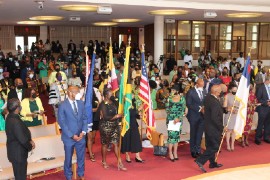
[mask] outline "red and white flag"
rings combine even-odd
[[[151,134],[152,130],[154,130],[156,126],[155,119],[152,107],[151,95],[149,83],[147,75],[146,67],[145,62],[145,55],[143,51],[142,53],[142,72],[141,76],[139,93],[139,97],[143,102],[143,115],[142,120],[146,123],[147,127],[147,135],[148,139],[152,140]]]
[[[115,64],[114,66],[113,57],[112,46],[110,43],[109,52],[109,68],[108,66],[109,71],[108,78],[108,82],[107,87],[111,89],[114,94],[119,88],[117,77],[115,69]]]

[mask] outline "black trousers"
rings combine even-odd
[[[256,131],[255,139],[257,140],[261,140],[262,136],[263,137],[265,141],[265,139],[269,139],[270,131],[270,107],[266,107],[265,109],[264,107],[262,108],[258,111],[258,125]],[[263,132],[264,129],[264,134]]]
[[[13,170],[15,178],[15,180],[26,180],[27,174],[27,160],[23,162],[12,162]]]
[[[215,156],[218,151],[221,140],[221,134],[219,135],[214,135],[216,134],[211,135],[205,134],[206,148],[206,149],[202,155],[197,158],[197,161],[201,163],[201,164],[205,164],[209,159],[210,163],[211,164],[217,163],[215,161]]]

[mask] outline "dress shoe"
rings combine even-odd
[[[264,142],[268,143],[269,145],[270,143],[270,139],[264,139]]]
[[[198,157],[202,155],[201,154],[200,152],[196,152],[196,156]]]
[[[197,158],[197,154],[194,152],[192,152],[191,155],[193,158]]]
[[[136,156],[135,158],[135,162],[142,163],[144,163],[144,160],[140,159],[139,160]]]
[[[84,177],[80,177],[79,175],[79,180],[85,180],[85,178]]]
[[[133,161],[129,160],[126,159],[127,164],[128,163],[131,163]]]
[[[196,160],[194,160],[194,161],[205,174],[207,172],[204,168],[202,164]]]
[[[177,158],[174,158],[174,160],[179,160],[178,156]]]
[[[259,140],[255,140],[255,144],[260,145],[261,143],[261,141]]]
[[[215,163],[213,164],[209,164],[209,168],[219,168],[223,166],[222,164]]]

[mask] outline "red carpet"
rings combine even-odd
[[[125,166],[128,168],[128,172],[118,171],[116,164],[116,159],[113,152],[108,152],[107,157],[107,162],[110,166],[110,169],[104,169],[101,165],[101,159],[99,138],[97,138],[96,141],[97,142],[94,147],[94,152],[96,156],[96,162],[91,162],[87,155],[86,160],[86,167],[85,178],[88,180],[108,180],[106,179],[115,180],[136,180],[138,179],[143,180],[147,180],[151,179],[160,180],[168,179],[173,180],[178,180],[192,176],[201,174],[201,172],[197,165],[194,163],[194,159],[190,157],[189,149],[189,145],[187,144],[179,146],[179,160],[174,162],[169,161],[167,158],[159,157],[153,155],[153,149],[144,149],[140,156],[147,161],[143,164],[137,163],[133,160],[135,155],[132,155],[132,163],[129,164],[124,162]],[[270,162],[270,152],[269,154],[270,145],[263,142],[261,146],[256,145],[252,142],[249,148],[243,148],[237,145],[234,152],[230,152],[226,151],[224,146],[218,160],[218,162],[224,165],[221,169],[231,168],[236,167],[250,165],[261,164]],[[58,173],[38,178],[36,179],[43,180],[51,179],[56,180],[60,180],[65,179],[63,172]],[[208,163],[204,166],[208,172],[213,172],[208,167]],[[122,156],[123,161],[125,157],[123,154]],[[216,171],[219,169],[215,169]]]
[[[116,166],[117,162],[115,157],[112,151],[107,153],[107,162],[111,167],[108,169],[104,169],[101,165],[101,158],[99,138],[97,136],[94,151],[96,158],[96,162],[91,162],[86,154],[86,159],[85,180],[138,180],[136,179],[144,180],[154,179],[157,180],[163,180],[168,179],[173,180],[177,180],[201,174],[201,172],[197,165],[194,163],[194,159],[190,156],[188,144],[180,145],[178,150],[179,160],[174,162],[169,161],[168,158],[158,157],[153,155],[153,149],[144,149],[140,156],[147,161],[143,164],[137,163],[134,160],[135,155],[132,155],[132,163],[129,164],[124,161],[124,165],[128,168],[128,172],[118,171]],[[263,143],[259,146],[253,143],[253,139],[251,139],[250,147],[242,148],[236,141],[235,152],[228,152],[224,146],[218,160],[218,162],[224,165],[221,169],[224,169],[242,166],[261,164],[270,162],[270,144]],[[35,179],[42,180],[64,180],[65,178],[63,172],[41,177]],[[46,109],[49,122],[55,122],[52,118],[52,106],[45,105],[47,102],[46,97],[42,97],[44,108]],[[207,163],[205,167],[208,172],[210,172],[219,170],[220,169],[210,170]],[[126,156],[122,155],[122,159],[124,160]]]

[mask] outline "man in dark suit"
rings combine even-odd
[[[68,64],[68,62],[64,62],[63,71],[66,75],[67,79],[71,78],[72,76],[72,69]]]
[[[218,85],[222,83],[222,81],[218,78],[216,78],[216,74],[217,74],[216,70],[213,68],[211,69],[210,70],[209,75],[209,79],[205,79],[204,82],[205,80],[205,91],[206,89],[207,93],[210,93],[211,87],[214,85]]]
[[[22,80],[25,87],[27,86],[26,77],[27,79],[27,72],[30,71],[30,70],[35,72],[33,65],[32,66],[31,61],[29,57],[27,55],[25,58],[25,67],[22,67],[21,72],[20,77]]]
[[[73,42],[71,39],[68,45],[68,52],[71,51],[74,56],[76,53],[76,44],[74,43]]]
[[[20,118],[19,114],[21,110],[20,100],[16,99],[12,99],[8,101],[7,106],[9,113],[6,119],[6,126],[7,144],[6,142],[8,159],[12,164],[15,180],[26,180],[27,172],[27,164],[28,152],[35,148],[35,144],[32,140],[30,131]]]
[[[221,104],[219,100],[218,99],[220,95],[221,91],[221,87],[218,85],[213,85],[211,89],[211,94],[207,95],[204,101],[204,110],[205,130],[206,150],[202,155],[198,157],[195,161],[200,168],[203,172],[207,172],[206,171],[203,166],[208,160],[210,161],[209,168],[218,168],[222,166],[222,164],[218,164],[215,160],[215,155],[218,151],[221,140],[221,136],[223,131],[223,109]]]
[[[15,79],[15,87],[14,89],[10,89],[10,90],[8,94],[8,100],[14,98],[19,99],[21,101],[24,99],[25,95],[25,91],[22,80],[20,78],[16,78],[18,79]]]
[[[194,159],[195,158],[200,155],[201,151],[201,141],[204,129],[204,125],[203,110],[203,103],[206,92],[203,88],[204,86],[204,80],[202,79],[198,79],[194,88],[190,89],[186,97],[187,101],[187,106],[189,110],[187,116],[188,120],[190,124],[190,147],[191,155]]]
[[[260,86],[256,95],[258,101],[261,105],[257,107],[258,117],[258,125],[256,130],[255,141],[256,144],[259,145],[261,144],[261,139],[263,135],[264,140],[266,143],[270,143],[270,137],[269,139],[270,131],[270,88],[270,76],[267,76],[266,75],[264,84]],[[263,130],[264,128],[264,132],[263,134]]]
[[[79,92],[79,88],[75,86],[70,86],[68,89],[68,98],[63,101],[58,110],[58,121],[60,126],[62,130],[62,140],[64,144],[65,153],[64,172],[67,180],[72,180],[72,174],[71,165],[74,148],[76,149],[77,161],[78,167],[77,172],[80,178],[80,179],[84,179],[85,161],[84,163],[85,155],[85,135],[87,131],[87,117],[85,113],[83,101],[80,100],[81,96]]]

